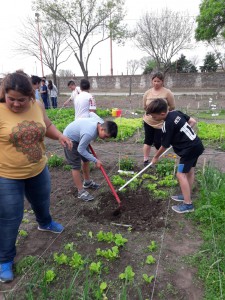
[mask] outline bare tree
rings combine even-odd
[[[134,59],[135,60],[129,60],[127,63],[127,68],[128,74],[133,75],[135,74],[138,69],[140,65],[140,62],[139,61]]]
[[[167,72],[171,64],[172,59],[180,50],[189,49],[191,48],[191,39],[193,32],[193,27],[194,21],[188,15],[184,15],[179,12],[175,12],[165,8],[160,13],[156,12],[148,12],[143,15],[137,23],[135,34],[136,44],[139,49],[147,53],[157,64],[157,68],[162,71]]]
[[[215,38],[214,39],[207,42],[206,43],[207,46],[211,46],[219,64],[219,65],[224,72],[225,72],[225,38],[221,36]]]
[[[195,66],[197,66],[198,65],[200,60],[198,55],[192,55],[194,56],[190,57],[190,62]]]
[[[73,71],[69,69],[65,69],[64,71],[64,69],[60,69],[58,72],[59,77],[75,77],[75,75]]]
[[[73,42],[70,45],[76,59],[79,64],[85,78],[88,78],[88,64],[90,56],[97,45],[110,38],[119,42],[127,35],[126,26],[121,24],[125,14],[123,10],[124,0],[75,0],[77,1],[70,0],[66,1],[60,0],[38,0],[34,2],[34,4],[37,10],[49,15],[53,19],[62,21],[70,32],[70,36]]]
[[[40,20],[41,26],[40,25],[41,48],[43,64],[47,66],[51,70],[53,78],[54,83],[57,84],[57,70],[59,66],[63,63],[68,60],[72,53],[67,42],[68,34],[62,24],[51,19],[52,18],[44,17]],[[21,26],[24,28],[19,31],[20,38],[14,50],[18,53],[29,56],[33,56],[41,61],[40,48],[38,27],[34,19],[27,17]]]

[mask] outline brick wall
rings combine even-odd
[[[212,89],[225,90],[225,73],[221,72],[211,72],[213,73],[175,74],[167,74],[165,78],[165,86],[171,89],[181,89],[190,90]],[[89,80],[91,84],[91,89],[94,91],[99,91],[104,92],[110,91],[119,92],[123,91],[128,93],[131,87],[132,92],[145,91],[150,87],[151,75],[136,75],[132,76],[122,75],[119,76],[96,76],[94,77],[90,76]],[[59,83],[60,92],[68,92],[67,83],[71,78],[64,77],[65,78],[59,78]],[[74,80],[78,86],[82,77],[77,77]]]

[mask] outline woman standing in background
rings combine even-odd
[[[49,80],[48,86],[49,94],[51,100],[52,106],[53,108],[57,108],[57,99],[58,91],[57,87],[53,84],[52,80]]]
[[[143,151],[144,157],[144,166],[149,165],[149,157],[152,145],[154,145],[157,150],[161,147],[161,130],[163,121],[158,121],[152,119],[151,115],[146,115],[146,110],[148,106],[154,99],[159,98],[165,99],[167,101],[169,110],[170,111],[175,109],[175,101],[174,96],[170,90],[164,87],[164,75],[160,72],[156,72],[152,77],[152,88],[146,91],[143,97],[143,105],[145,112],[143,117],[144,125],[144,129],[145,135]]]

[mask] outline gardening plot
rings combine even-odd
[[[184,262],[184,257],[195,253],[202,243],[199,233],[183,215],[178,215],[171,210],[172,202],[170,196],[179,191],[176,179],[174,175],[176,168],[177,158],[172,151],[153,168],[149,168],[118,193],[123,208],[118,216],[113,214],[118,205],[107,184],[100,170],[91,167],[91,176],[97,182],[101,183],[101,188],[96,191],[90,191],[96,197],[93,202],[86,203],[77,198],[77,192],[74,187],[69,166],[65,162],[63,151],[57,143],[47,140],[47,151],[52,182],[51,211],[54,218],[65,226],[65,230],[62,234],[58,235],[37,231],[37,225],[32,211],[27,203],[18,241],[18,254],[16,258],[16,277],[14,282],[4,286],[6,299],[90,299],[113,300],[126,299],[130,300],[143,299],[203,299],[204,288],[201,282],[196,278],[196,269]],[[99,158],[103,161],[105,169],[113,185],[117,190],[142,169],[142,145],[143,137],[141,125],[141,114],[132,116],[133,111],[126,113],[126,117],[116,119],[120,129],[117,141],[104,142],[99,140],[92,144]],[[55,110],[52,118],[62,130],[64,125],[58,119],[64,119],[61,113]],[[110,110],[102,112],[104,118],[111,118]],[[212,141],[224,141],[221,133],[216,138],[212,137]],[[198,184],[195,188],[194,202],[198,197]],[[204,157],[199,163],[199,169],[204,165]],[[68,118],[73,118],[72,114],[68,114]]]

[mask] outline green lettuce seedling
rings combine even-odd
[[[124,273],[119,274],[119,278],[122,280],[125,280],[127,282],[133,282],[135,274],[133,271],[131,266],[127,266],[125,269]]]
[[[89,267],[89,268],[92,274],[93,273],[100,274],[101,272],[101,267],[102,265],[100,261],[96,262],[98,263],[92,262]]]
[[[67,255],[66,255],[63,253],[59,255],[57,254],[59,253],[54,253],[53,258],[54,256],[54,260],[57,264],[61,265],[64,264],[68,264],[68,259]]]
[[[142,277],[143,278],[145,282],[150,283],[152,282],[155,277],[153,276],[155,275],[149,276],[147,274],[143,274]]]
[[[56,275],[54,271],[52,270],[47,270],[44,275],[44,279],[43,279],[46,284],[47,282],[47,284],[51,282],[55,279]]]
[[[146,259],[146,263],[149,264],[153,264],[157,261],[156,260],[152,255],[148,255]]]

